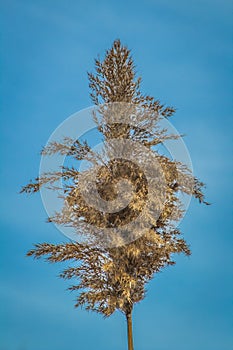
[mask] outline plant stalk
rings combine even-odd
[[[128,350],[134,350],[133,342],[133,338],[132,321],[132,312],[128,313],[130,314],[126,314],[127,324],[127,328],[128,344]]]

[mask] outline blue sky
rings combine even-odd
[[[135,308],[134,317],[135,350],[231,350],[233,345],[232,326],[232,195],[232,100],[232,3],[227,0],[199,0],[187,2],[182,0],[108,1],[48,1],[2,0],[1,5],[1,95],[0,99],[1,127],[1,157],[2,161],[1,180],[2,201],[1,206],[1,287],[0,291],[1,305],[0,350],[62,350],[74,348],[79,349],[126,350],[126,324],[120,313],[104,321],[101,316],[73,308],[75,295],[65,291],[67,284],[56,277],[63,267],[25,258],[25,253],[36,242],[61,242],[66,240],[54,226],[45,223],[46,214],[39,195],[29,197],[18,194],[21,186],[37,175],[40,159],[39,152],[54,129],[69,115],[91,105],[86,72],[93,70],[93,59],[110,47],[114,39],[119,38],[132,49],[138,73],[143,77],[142,91],[158,98],[163,102],[177,107],[177,113],[171,121],[180,132],[186,134],[185,141],[192,158],[195,174],[207,184],[206,195],[212,206],[204,207],[193,201],[181,225],[185,237],[193,249],[191,258],[178,257],[176,266],[165,270],[150,283],[147,298]]]

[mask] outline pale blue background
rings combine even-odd
[[[25,258],[25,253],[36,242],[62,242],[66,239],[51,225],[45,223],[46,214],[38,194],[30,198],[18,194],[20,187],[38,174],[39,152],[56,126],[72,113],[91,105],[86,72],[92,70],[94,57],[100,54],[103,58],[104,50],[110,47],[115,38],[119,38],[132,49],[138,73],[143,76],[143,91],[179,108],[176,115],[172,120],[176,128],[187,135],[185,139],[193,160],[195,172],[207,185],[206,194],[212,206],[206,207],[193,202],[181,226],[186,238],[192,249],[192,258],[179,257],[176,267],[170,267],[157,276],[149,286],[147,297],[135,310],[134,319],[135,350],[228,350],[232,349],[232,226],[232,164],[230,159],[232,152],[231,132],[232,128],[232,25],[232,6],[230,0],[203,0],[187,1],[181,0],[109,1],[1,0],[1,119],[2,127],[1,150],[1,199],[1,319],[0,350],[61,350],[70,349],[93,350],[126,350],[126,336],[125,321],[120,313],[104,321],[101,316],[73,308],[75,295],[65,291],[67,284],[56,277],[63,267]]]

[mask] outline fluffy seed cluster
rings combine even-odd
[[[88,310],[93,310],[107,317],[118,310],[127,315],[131,313],[133,306],[145,297],[146,285],[156,273],[166,266],[175,264],[172,256],[176,253],[183,253],[190,256],[190,250],[178,229],[174,228],[174,223],[182,217],[182,210],[179,200],[179,193],[185,193],[195,197],[201,202],[205,203],[202,189],[204,184],[193,176],[187,167],[159,153],[156,146],[168,139],[176,139],[177,136],[167,134],[166,130],[156,129],[156,123],[161,116],[166,117],[172,116],[175,112],[174,108],[164,106],[157,100],[141,93],[140,86],[141,78],[136,77],[134,64],[129,49],[122,45],[120,41],[116,39],[111,49],[107,51],[103,61],[95,60],[95,73],[88,73],[92,100],[96,105],[112,103],[129,103],[140,109],[137,126],[123,123],[107,123],[105,116],[109,111],[105,109],[101,111],[102,118],[96,120],[99,131],[105,140],[118,139],[127,139],[140,143],[154,153],[159,164],[163,171],[165,182],[165,201],[159,216],[155,219],[147,214],[151,224],[146,233],[125,245],[114,247],[102,245],[100,239],[95,239],[91,232],[87,232],[87,222],[99,228],[116,227],[134,219],[141,212],[147,197],[147,180],[143,173],[143,168],[139,169],[135,164],[118,159],[111,161],[107,165],[100,155],[91,150],[87,142],[65,138],[61,141],[50,144],[42,150],[42,154],[48,156],[58,153],[65,154],[71,159],[78,161],[88,158],[93,167],[98,167],[97,186],[100,197],[107,201],[113,200],[116,196],[115,187],[120,179],[127,179],[132,183],[134,194],[130,204],[122,212],[105,215],[94,208],[90,208],[83,198],[83,191],[88,190],[88,180],[85,187],[85,182],[79,183],[79,172],[74,166],[63,167],[60,172],[52,173],[46,173],[22,188],[22,192],[31,193],[39,191],[42,186],[48,186],[52,190],[58,190],[57,183],[61,178],[64,185],[63,194],[67,206],[59,213],[55,213],[48,221],[63,225],[72,225],[78,232],[91,237],[88,244],[75,242],[71,243],[55,244],[44,243],[35,245],[34,249],[30,250],[27,255],[36,258],[44,257],[48,261],[53,263],[71,260],[72,266],[61,273],[60,277],[74,281],[70,289],[78,292],[76,306],[83,306]],[[152,204],[156,207],[156,197]]]

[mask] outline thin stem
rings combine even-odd
[[[132,312],[128,313],[130,314],[126,314],[127,324],[127,328],[128,344],[128,350],[134,350],[133,343],[133,339],[132,322]]]

